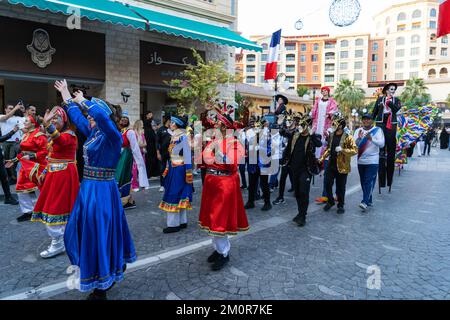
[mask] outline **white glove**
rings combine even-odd
[[[336,147],[335,151],[338,153],[342,151],[342,147],[338,146],[339,147]]]
[[[314,133],[314,131],[311,127],[309,130],[309,135],[313,135]]]

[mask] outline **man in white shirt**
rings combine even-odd
[[[376,180],[379,164],[379,156],[380,148],[383,148],[385,144],[385,139],[384,134],[381,128],[373,126],[373,120],[371,114],[366,114],[362,116],[363,127],[356,130],[354,134],[354,139],[358,148],[358,169],[360,176],[360,180],[363,193],[363,199],[359,206],[364,211],[366,211],[368,206],[373,206],[372,195]]]
[[[2,133],[6,134],[12,131],[17,124],[21,129],[25,120],[24,116],[25,108],[22,103],[18,103],[15,107],[11,105],[7,105],[5,111],[5,115],[0,115],[0,129]],[[3,151],[5,160],[10,160],[16,157],[19,151],[19,145],[23,134],[22,130],[20,130],[3,143]],[[15,183],[16,177],[16,173],[15,168],[11,168],[7,170],[9,179],[11,183]]]

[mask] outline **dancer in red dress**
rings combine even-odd
[[[23,129],[21,130],[25,133],[20,144],[20,152],[17,157],[11,160],[7,160],[5,167],[10,168],[16,163],[20,161],[21,165],[17,180],[16,189],[22,214],[23,215],[16,219],[20,222],[31,220],[32,212],[37,199],[35,192],[38,190],[37,180],[33,177],[38,177],[44,169],[47,163],[46,157],[48,153],[47,146],[47,138],[40,130],[40,126],[36,119],[32,116],[28,116],[25,120]]]
[[[207,145],[203,152],[203,158],[205,162],[206,172],[205,180],[203,186],[199,223],[200,227],[208,232],[213,238],[214,252],[208,259],[208,263],[213,263],[212,270],[220,270],[229,260],[230,242],[227,236],[237,234],[238,232],[247,231],[249,227],[241,191],[238,170],[239,161],[244,158],[245,154],[244,148],[237,138],[235,138],[232,131],[227,137],[227,129],[234,129],[235,126],[230,116],[225,115],[218,111],[215,128],[221,132],[217,137]]]
[[[44,223],[51,238],[51,244],[47,249],[40,253],[41,258],[51,258],[65,251],[64,242],[64,231],[77,196],[79,189],[79,184],[78,173],[76,163],[77,138],[74,132],[68,128],[68,117],[63,108],[57,106],[50,111],[46,112],[43,124],[52,140],[49,145],[49,154],[45,177],[38,200],[33,210],[32,221]],[[37,179],[42,181],[42,178]]]

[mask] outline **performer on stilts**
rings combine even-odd
[[[67,113],[62,108],[58,106],[45,113],[43,124],[50,138],[48,162],[45,174],[36,179],[42,181],[45,177],[38,200],[33,211],[32,221],[37,222],[41,222],[46,225],[47,231],[51,239],[51,244],[47,249],[40,253],[41,258],[51,258],[65,251],[64,240],[64,232],[79,191],[79,180],[76,162],[77,138],[74,132],[68,128],[69,124]]]
[[[164,195],[159,208],[167,213],[167,227],[162,231],[165,233],[173,233],[178,232],[182,229],[187,228],[187,210],[192,210],[193,177],[192,170],[192,165],[191,150],[189,142],[189,138],[186,133],[188,117],[172,116],[170,127],[172,133],[171,143],[169,147],[170,158],[163,174],[164,180]]]
[[[382,89],[383,96],[379,97],[375,105],[372,116],[375,121],[377,126],[382,128],[385,139],[385,147],[380,149],[379,174],[379,192],[381,195],[381,188],[386,188],[386,181],[390,193],[392,187],[393,177],[395,169],[395,158],[397,142],[397,113],[401,108],[401,102],[398,98],[394,96],[397,89],[397,84],[393,83],[389,83]]]
[[[115,177],[115,172],[120,156],[121,148],[123,141],[122,136],[116,125],[115,107],[99,99],[93,98],[87,100],[80,91],[76,92],[73,99],[67,88],[66,80],[55,82],[55,88],[61,92],[65,107],[70,119],[81,133],[88,137],[83,147],[85,163],[83,178],[77,198],[65,230],[64,241],[67,253],[71,263],[80,268],[80,285],[79,290],[83,292],[94,291],[89,295],[88,300],[106,300],[106,291],[117,282],[123,280],[123,274],[126,268],[126,263],[133,263],[136,259],[135,249],[128,227]],[[87,119],[83,116],[82,109],[88,113]]]
[[[218,112],[217,116],[218,120],[214,127],[220,132],[219,137],[210,142],[203,151],[203,157],[205,161],[206,171],[206,175],[203,187],[199,220],[200,227],[206,231],[213,237],[213,244],[215,251],[208,257],[207,261],[212,264],[212,270],[216,271],[221,269],[229,262],[230,242],[228,236],[235,235],[239,232],[247,231],[249,226],[244,206],[242,195],[240,188],[240,180],[238,172],[238,164],[245,156],[245,148],[235,136],[232,130],[227,136],[227,129],[234,129],[235,127],[232,118],[228,115]]]
[[[32,212],[37,200],[36,192],[39,189],[37,184],[30,179],[30,176],[35,174],[40,175],[47,165],[47,160],[46,158],[48,153],[47,146],[47,138],[44,133],[40,132],[40,125],[37,120],[37,119],[32,116],[26,117],[22,131],[25,133],[20,144],[20,152],[17,157],[11,160],[7,160],[5,167],[10,168],[16,163],[20,161],[21,167],[18,176],[16,187],[20,207],[22,215],[16,219],[19,222],[29,221],[32,216]]]
[[[323,153],[326,148],[327,144],[326,140],[329,135],[329,130],[332,125],[332,118],[334,113],[338,112],[338,107],[336,102],[330,93],[330,88],[324,85],[321,89],[322,98],[317,97],[314,106],[312,110],[313,128],[314,132],[320,135],[322,140],[322,146],[316,149],[315,154],[316,158],[319,159]],[[324,175],[323,177],[324,181],[323,185],[322,196],[315,199],[315,203],[322,204],[327,203],[328,200],[325,187],[327,178],[326,174],[326,170],[328,163],[328,159],[326,159],[323,164],[324,164]]]
[[[130,122],[128,113],[124,111],[120,119],[119,124],[123,140],[121,154],[115,175],[121,196],[122,203],[125,210],[136,208],[136,204],[131,195],[131,187],[133,163],[133,158],[137,165],[139,174],[138,176],[140,187],[146,188],[150,187],[145,169],[145,163],[142,156],[136,136],[133,130],[128,129]]]

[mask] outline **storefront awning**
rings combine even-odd
[[[248,40],[227,28],[204,23],[159,12],[114,1],[103,0],[9,0],[7,1],[12,4],[21,4],[27,7],[35,7],[39,9],[69,15],[74,13],[73,9],[80,9],[80,15],[84,18],[128,26],[138,29],[149,30],[201,41],[209,42],[256,51],[261,51],[261,47],[252,41]]]

